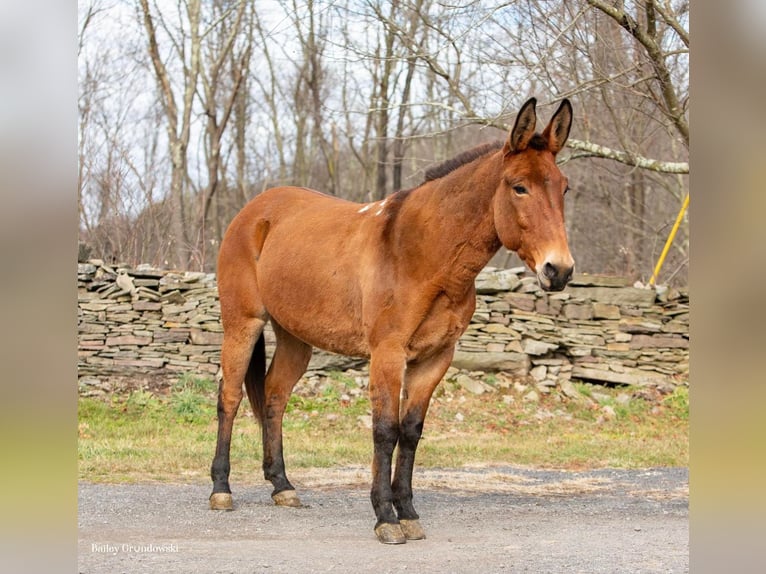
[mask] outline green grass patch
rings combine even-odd
[[[170,406],[177,419],[186,423],[204,423],[210,419],[211,414],[216,416],[216,401],[214,393],[218,390],[213,380],[208,379],[191,377],[184,377],[171,388]]]
[[[681,420],[688,421],[689,415],[689,402],[688,387],[679,386],[674,391],[674,392],[664,399],[663,403],[671,412],[674,416]]]
[[[688,465],[688,388],[679,387],[661,400],[648,401],[632,394],[632,389],[575,385],[582,396],[581,400],[564,399],[559,393],[542,394],[537,402],[524,400],[524,393],[515,394],[511,388],[476,397],[445,381],[432,400],[416,464],[428,467],[458,467],[476,464],[517,464],[571,469],[609,467],[634,468]],[[215,448],[217,427],[216,400],[217,385],[208,379],[182,378],[164,396],[142,391],[106,398],[79,398],[79,478],[91,481],[118,482],[164,481],[175,482],[206,482]],[[372,433],[365,423],[369,421],[370,404],[366,394],[351,393],[357,383],[341,372],[330,377],[320,393],[311,397],[293,395],[288,404],[283,427],[287,469],[371,464]],[[261,482],[261,434],[247,401],[243,400],[235,423],[231,447],[232,480],[246,483]],[[495,383],[490,376],[484,382]]]

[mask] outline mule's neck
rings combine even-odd
[[[473,286],[476,277],[501,246],[494,224],[493,199],[499,184],[502,170],[502,152],[493,152],[460,168],[439,179],[428,182],[412,192],[412,201],[403,205],[400,231],[418,243],[421,252],[420,265],[449,296],[463,297]]]

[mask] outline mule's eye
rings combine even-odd
[[[512,187],[514,191],[517,195],[522,195],[529,194],[527,190],[524,186],[520,185],[516,185]]]

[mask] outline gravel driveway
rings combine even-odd
[[[214,512],[207,509],[208,484],[186,485],[153,484],[121,485],[79,483],[79,573],[195,573],[412,572],[421,574],[517,572],[522,573],[688,573],[688,469],[600,470],[583,472],[549,471],[511,467],[457,470],[416,469],[415,502],[429,538],[394,547],[378,544],[372,530],[374,519],[368,496],[368,471],[358,468],[292,473],[305,508],[273,507],[268,484],[234,485],[235,511]]]

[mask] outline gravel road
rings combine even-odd
[[[510,467],[451,470],[416,469],[415,502],[429,538],[399,546],[383,546],[376,541],[372,530],[374,519],[368,496],[367,470],[358,468],[292,473],[304,506],[296,509],[272,506],[268,484],[234,485],[235,511],[214,512],[207,509],[208,484],[182,485],[157,484],[119,485],[79,483],[79,568],[80,573],[216,573],[411,572],[421,574],[517,572],[522,573],[688,573],[688,470],[679,468],[639,470],[554,471]]]

